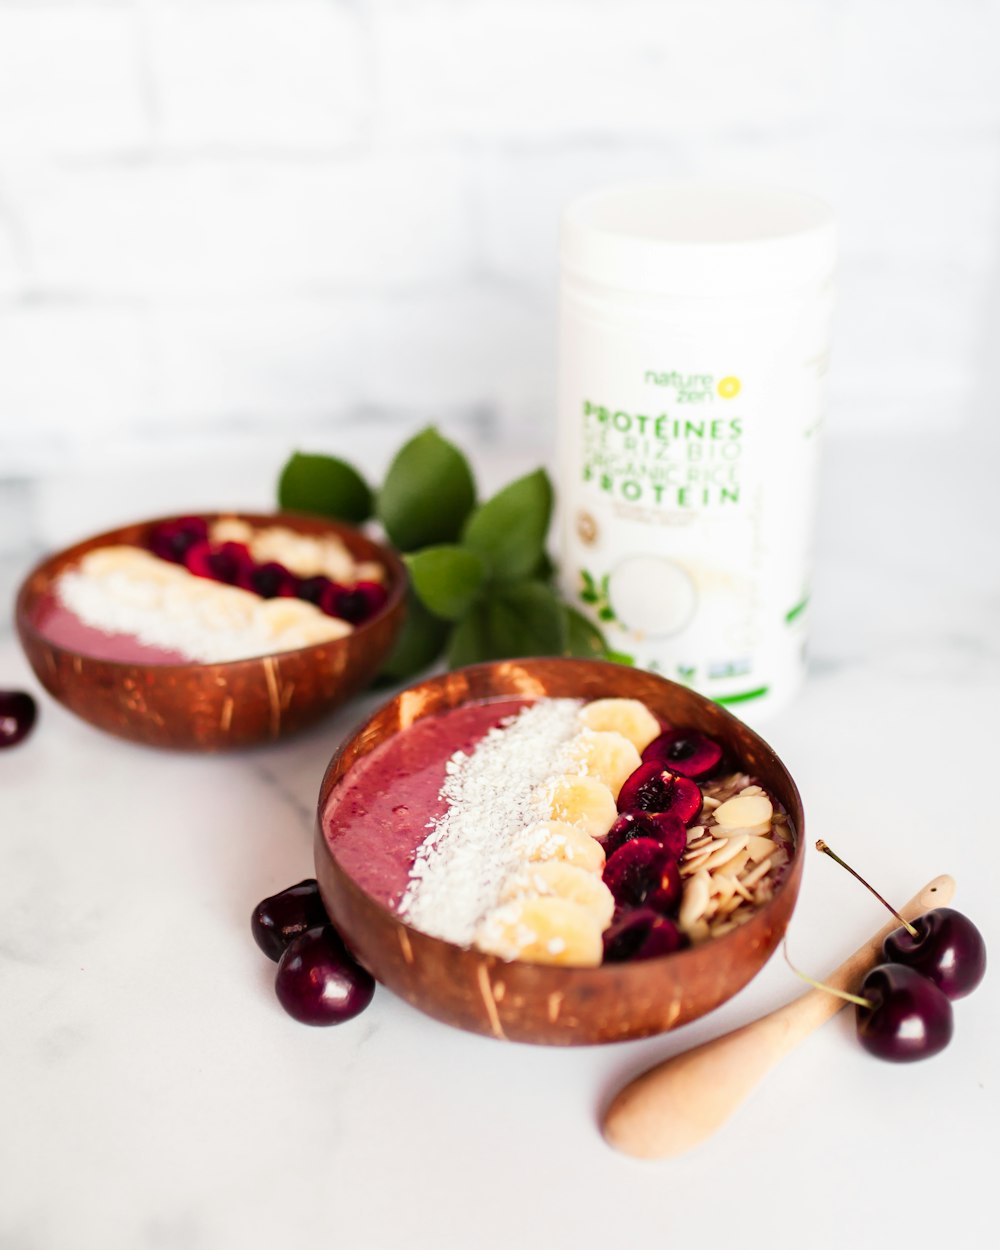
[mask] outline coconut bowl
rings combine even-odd
[[[396,554],[352,528],[322,518],[288,513],[229,513],[256,525],[280,524],[303,535],[337,535],[357,560],[378,560],[387,571],[388,600],[378,612],[343,638],[292,650],[221,663],[134,663],[95,658],[50,641],[38,626],[38,614],[59,575],[95,548],[113,544],[144,545],[152,528],[177,517],[156,518],[99,534],[45,559],[27,576],[16,598],[16,623],[22,646],[39,681],[56,700],[92,725],[130,741],[158,747],[210,752],[249,747],[274,741],[313,723],[371,681],[391,648],[404,614],[406,574]],[[202,514],[210,521],[223,514]]]
[[[340,747],[327,769],[320,790],[315,846],[317,880],[329,914],[356,957],[384,985],[425,1013],[448,1024],[499,1039],[544,1044],[595,1044],[632,1039],[667,1031],[704,1015],[734,995],[761,969],[783,936],[796,899],[802,874],[804,825],[801,800],[793,779],[770,747],[744,724],[713,702],[654,674],[605,662],[555,658],[502,661],[460,669],[408,688],[386,704]],[[638,698],[669,724],[701,730],[721,742],[741,767],[752,774],[786,810],[795,837],[791,862],[772,898],[738,929],[683,951],[644,961],[575,968],[507,961],[418,932],[363,890],[338,862],[336,846],[324,835],[324,816],[340,782],[359,758],[420,719],[472,702],[505,697],[576,697],[590,699],[612,696]]]

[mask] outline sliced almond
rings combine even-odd
[[[755,835],[750,837],[747,846],[750,859],[757,863],[767,858],[776,851],[776,843],[771,839],[763,836]]]
[[[737,878],[744,870],[749,860],[748,850],[745,848],[717,870],[718,873],[732,878]]]
[[[710,881],[707,873],[698,873],[686,884],[678,915],[678,924],[681,929],[690,934],[691,927],[702,918],[710,897]]]
[[[712,852],[702,866],[709,871],[721,867],[747,847],[748,837],[745,835],[725,840],[722,846]]]
[[[743,886],[748,889],[752,889],[758,882],[764,878],[771,868],[771,861],[770,858],[759,863],[749,872],[741,878]]]
[[[715,812],[716,821],[721,826],[733,828],[747,828],[752,829],[764,823],[769,823],[773,812],[773,807],[769,798],[765,794],[744,796],[739,795],[722,804]]]

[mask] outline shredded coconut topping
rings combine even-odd
[[[440,819],[431,822],[410,873],[410,883],[400,903],[400,916],[419,930],[463,946],[471,945],[478,923],[497,903],[505,880],[522,863],[516,837],[528,826],[545,817],[544,799],[537,790],[550,777],[560,748],[579,730],[578,713],[583,701],[575,699],[543,699],[524,708],[514,717],[488,732],[470,754],[458,750],[446,764],[446,779],[439,795],[449,804]]]

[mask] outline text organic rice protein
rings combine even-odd
[[[802,677],[819,428],[832,296],[835,232],[831,211],[817,199],[793,193],[718,186],[652,183],[594,192],[571,203],[562,221],[559,403],[564,592],[602,626],[613,648],[636,664],[687,684],[750,718],[788,702]]]

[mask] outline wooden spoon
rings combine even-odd
[[[666,1060],[630,1082],[616,1096],[604,1115],[603,1132],[608,1143],[623,1153],[642,1158],[677,1156],[696,1146],[719,1128],[778,1060],[845,1006],[844,1000],[815,988],[783,1007],[735,1031]],[[879,961],[883,938],[899,925],[892,919],[825,980],[833,988],[854,991],[866,972]],[[936,906],[949,904],[956,884],[950,875],[936,877],[899,911],[908,922]]]

